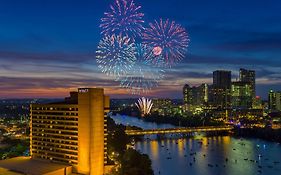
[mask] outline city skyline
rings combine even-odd
[[[132,95],[120,87],[118,83],[113,79],[102,74],[97,67],[94,54],[100,37],[99,23],[104,11],[108,10],[108,5],[113,1],[86,1],[82,3],[78,1],[72,1],[71,3],[50,1],[42,3],[30,0],[25,2],[15,1],[3,2],[0,8],[1,23],[0,32],[0,79],[0,98],[53,97],[65,97],[69,91],[83,86],[92,87],[105,87],[105,92],[113,97],[131,97],[138,98],[138,95]],[[143,96],[175,97],[182,98],[182,88],[184,84],[197,85],[204,83],[212,84],[212,72],[216,70],[231,70],[233,75],[232,80],[238,78],[239,68],[252,69],[256,71],[257,94],[266,99],[269,89],[280,90],[281,85],[280,62],[281,24],[278,22],[281,18],[279,11],[281,3],[273,0],[264,2],[249,1],[245,2],[241,0],[237,1],[226,2],[219,0],[203,3],[189,0],[164,1],[135,2],[138,4],[142,3],[142,8],[145,13],[145,20],[150,22],[161,17],[164,19],[168,18],[180,23],[186,28],[191,40],[188,53],[183,62],[168,70],[166,78],[148,94]],[[167,16],[166,11],[171,11]]]

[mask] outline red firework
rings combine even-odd
[[[164,58],[165,62],[166,63],[161,66],[165,67],[170,67],[175,64],[182,60],[186,55],[187,50],[189,42],[189,38],[187,33],[185,29],[179,24],[176,24],[175,21],[169,21],[169,18],[165,21],[161,19],[160,18],[160,22],[156,21],[153,23],[149,23],[149,27],[145,29],[145,30],[142,37],[143,39],[143,43],[149,46],[150,47],[154,48],[153,50],[156,56],[160,55]]]

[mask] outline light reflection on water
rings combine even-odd
[[[239,139],[228,136],[220,136],[216,137],[203,137],[202,140],[184,138],[184,139],[149,140],[142,141],[136,143],[135,148],[143,153],[148,154],[152,161],[154,171],[156,175],[159,174],[159,170],[162,175],[209,175],[252,175],[257,174],[276,175],[280,175],[281,167],[281,163],[274,163],[274,161],[281,161],[281,146],[277,144],[256,139]],[[257,147],[257,145],[266,145],[265,149],[263,146]],[[262,154],[262,158],[258,156]]]
[[[281,145],[278,144],[257,139],[239,139],[228,136],[206,137],[201,133],[196,135],[193,139],[188,138],[174,139],[170,138],[158,140],[154,137],[149,137],[155,139],[145,139],[144,141],[136,142],[135,148],[141,152],[149,155],[151,159],[155,175],[159,175],[159,170],[162,175],[256,175],[260,174],[269,175],[281,175]],[[112,118],[118,123],[134,125],[145,129],[160,128],[169,128],[174,127],[171,125],[158,125],[154,123],[145,122],[139,119],[126,116],[118,116]]]

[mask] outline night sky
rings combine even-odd
[[[114,97],[139,97],[131,94],[119,87],[119,83],[101,73],[96,64],[95,53],[98,42],[101,38],[99,24],[104,12],[109,10],[109,5],[113,0],[94,0],[90,1],[82,0],[50,0],[46,1],[30,0],[0,0],[0,98],[63,97],[67,95],[70,90],[74,90],[78,87],[105,87],[106,93]],[[233,79],[237,78],[239,68],[255,69],[257,76],[257,94],[266,99],[269,88],[281,91],[281,0],[135,0],[136,4],[142,5],[142,11],[145,15],[145,21],[149,22],[161,18],[174,20],[184,26],[188,32],[191,41],[187,56],[180,64],[166,71],[166,78],[146,96],[180,98],[182,97],[182,88],[185,83],[192,85],[198,85],[202,83],[212,83],[212,71],[219,69],[232,70]]]

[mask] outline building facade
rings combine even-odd
[[[281,111],[281,92],[279,91],[280,92],[275,92],[272,90],[270,90],[268,97],[268,104],[269,110],[274,111]]]
[[[213,85],[215,88],[224,89],[230,89],[231,87],[231,71],[223,70],[217,70],[213,72]]]
[[[67,98],[64,102],[49,104],[31,104],[30,141],[30,149],[31,157],[35,159],[42,159],[69,164],[73,166],[73,171],[80,174],[99,175],[104,174],[104,165],[106,164],[107,150],[107,141],[106,136],[107,134],[106,117],[109,110],[109,97],[104,95],[104,90],[99,88],[79,88],[77,94],[73,93],[71,98]]]
[[[208,102],[209,97],[208,96],[209,88],[207,84],[203,84],[199,86],[194,86],[192,87],[187,84],[183,87],[183,93],[185,110],[190,111],[195,111],[197,107],[198,108],[201,108],[205,106]]]
[[[232,82],[231,91],[231,107],[234,108],[240,108],[247,109],[252,108],[252,101],[253,101],[252,97],[252,93],[251,84],[247,82],[243,82],[239,81],[237,82]]]
[[[239,79],[242,83],[243,82],[249,83],[251,92],[253,98],[256,97],[256,87],[255,76],[256,78],[255,71],[253,70],[249,70],[241,68],[239,71]]]
[[[218,70],[213,72],[213,84],[210,88],[209,93],[209,104],[215,108],[226,109],[230,108],[231,104],[231,71],[222,70]]]
[[[255,71],[253,70],[249,70],[241,68],[239,71],[239,81],[241,82],[248,83],[250,88],[252,101],[252,105],[249,107],[253,107],[254,104],[256,99],[256,87],[255,76],[256,78]]]
[[[172,106],[173,108],[172,100],[170,99],[162,98],[164,99],[159,98],[156,98],[152,99],[152,101],[153,105],[151,111],[152,112],[156,112],[160,115],[171,115],[172,113]]]

